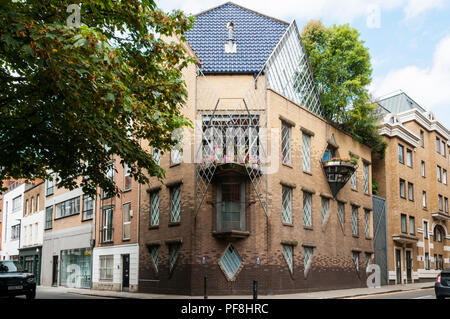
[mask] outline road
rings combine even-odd
[[[346,299],[436,299],[434,291],[434,288],[428,288],[424,289],[419,289],[407,291],[389,292],[390,293],[377,294],[365,296],[352,297]]]
[[[65,289],[50,287],[37,287],[36,295],[36,299],[89,299],[115,299],[113,298],[102,297],[94,296],[83,295],[72,293],[70,292]],[[19,296],[15,298],[18,299],[26,299],[25,296]]]

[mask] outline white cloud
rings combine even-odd
[[[435,50],[433,59],[430,66],[425,68],[420,68],[413,65],[391,71],[383,77],[375,78],[370,90],[375,97],[378,97],[400,89],[409,95],[426,109],[437,111],[437,110],[450,112],[446,110],[450,103],[450,34],[439,42]]]
[[[380,12],[401,8],[404,10],[405,18],[409,19],[426,11],[443,5],[443,0],[340,0],[317,0],[313,1],[309,0],[284,0],[280,1],[264,0],[234,0],[233,2],[253,10],[275,17],[286,20],[297,19],[328,19],[333,22],[340,23],[347,23],[361,17],[366,18],[374,8],[379,8]],[[192,14],[196,14],[200,12],[222,4],[226,2],[225,0],[157,0],[157,4],[162,8],[167,11],[177,8]]]

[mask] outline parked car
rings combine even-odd
[[[437,276],[435,284],[435,294],[437,299],[445,299],[445,297],[450,297],[450,268],[441,271],[441,273]]]
[[[36,294],[36,282],[33,274],[29,273],[25,270],[19,262],[15,261],[0,261],[0,296],[13,298],[19,295],[25,295],[27,299],[34,299]]]

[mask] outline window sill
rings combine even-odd
[[[159,229],[159,225],[152,225],[151,227],[150,225],[148,229],[151,230]]]
[[[303,173],[308,175],[312,176],[312,173],[307,171],[304,171],[303,169]]]
[[[359,192],[357,191],[359,190],[351,188],[351,191],[355,192]]]
[[[82,219],[82,222],[86,222],[94,220],[93,219],[93,217],[90,218]]]
[[[294,168],[292,164],[288,163],[283,163],[282,161],[282,165],[289,168],[293,169]]]
[[[54,221],[56,221],[62,219],[71,217],[76,216],[81,214],[79,213],[75,213],[77,214],[74,214],[66,216],[58,217],[57,219],[55,216]]]
[[[171,163],[169,167],[170,168],[176,167],[181,165],[181,163]]]
[[[285,226],[289,227],[293,227],[295,226],[291,223],[282,222],[282,225]]]
[[[303,226],[304,229],[307,230],[313,231],[314,230],[313,226]]]
[[[122,242],[127,242],[131,241],[131,238],[126,238],[128,239],[122,239]]]
[[[169,222],[168,226],[171,227],[180,226],[181,224],[181,222]]]
[[[352,237],[355,238],[359,239],[361,237],[358,235],[354,235],[353,233]]]
[[[230,230],[232,231],[213,231],[212,234],[215,238],[221,238],[225,239],[232,238],[247,238],[250,234],[250,232],[248,231]]]
[[[128,193],[132,191],[132,188],[124,190],[123,189],[122,194],[124,193]]]

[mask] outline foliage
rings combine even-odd
[[[378,195],[379,191],[378,190],[378,183],[374,180],[372,180],[372,192],[374,195]]]
[[[314,77],[323,108],[324,116],[339,125],[356,139],[365,144],[371,146],[374,153],[384,154],[386,145],[377,131],[378,118],[375,106],[371,103],[367,88],[371,81],[372,72],[369,53],[362,40],[360,40],[358,31],[348,25],[334,26],[327,28],[319,21],[310,21],[304,28],[302,32],[302,39]]]
[[[81,24],[80,28],[68,26],[66,19],[73,13],[66,11],[71,0],[27,0],[0,2],[0,142],[2,154],[0,158],[0,178],[47,178],[49,170],[58,172],[59,185],[71,189],[78,186],[77,177],[84,176],[81,185],[86,192],[93,193],[98,186],[111,193],[119,193],[119,189],[105,176],[113,154],[131,167],[131,175],[142,184],[148,181],[148,175],[163,177],[165,172],[153,161],[150,153],[142,145],[142,140],[163,151],[169,150],[174,143],[171,137],[173,130],[190,124],[181,115],[180,107],[188,95],[180,74],[191,60],[179,42],[164,42],[160,36],[168,38],[176,36],[185,41],[183,34],[192,26],[193,20],[181,12],[163,13],[152,0],[106,0],[81,0]]]

